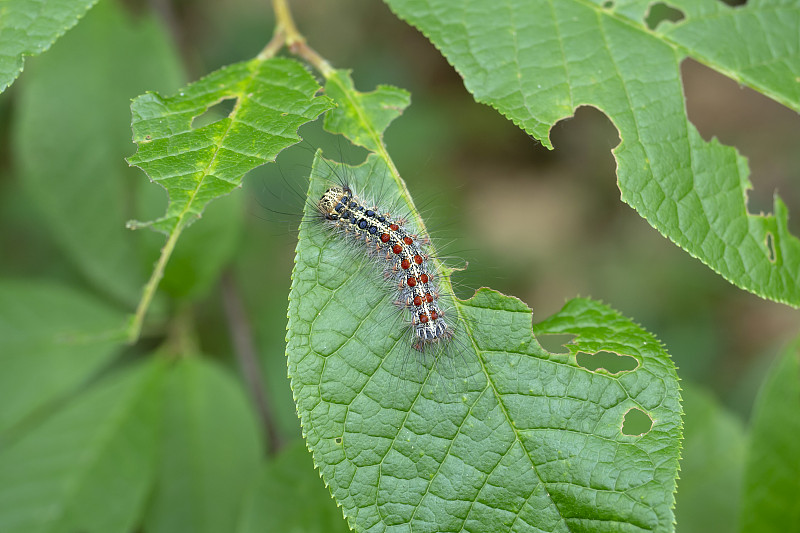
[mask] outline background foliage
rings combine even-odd
[[[51,50],[26,60],[22,77],[0,97],[0,275],[0,531],[184,531],[189,523],[192,531],[325,531],[346,526],[304,452],[286,379],[284,329],[296,221],[274,215],[294,202],[280,184],[307,175],[312,153],[306,146],[281,155],[278,166],[258,167],[248,177],[246,194],[232,194],[209,205],[201,221],[185,231],[168,266],[139,344],[127,348],[116,329],[135,305],[164,240],[157,233],[125,231],[125,221],[158,219],[165,211],[165,195],[122,159],[133,154],[129,100],[149,90],[171,95],[187,81],[254,56],[267,41],[272,19],[267,3],[238,0],[228,3],[99,3],[67,34],[55,41],[79,16],[67,12],[52,38],[25,44],[29,51]],[[796,345],[790,344],[766,381],[771,362],[796,332],[797,312],[739,291],[663,238],[618,199],[611,148],[619,142],[616,130],[600,112],[584,107],[549,134],[556,151],[547,151],[489,108],[476,105],[450,67],[424,38],[392,16],[384,5],[353,2],[298,2],[292,6],[302,30],[334,65],[351,67],[359,89],[389,82],[410,90],[415,101],[385,135],[393,157],[417,198],[432,198],[422,206],[428,225],[471,265],[459,280],[469,288],[486,285],[520,297],[534,308],[536,322],[560,309],[566,295],[587,294],[610,303],[657,334],[669,348],[685,381],[686,437],[675,513],[681,531],[707,531],[709,516],[723,517],[716,531],[789,531],[794,522],[777,495],[796,494],[796,441],[782,440],[798,410]],[[706,140],[716,136],[748,157],[755,187],[748,195],[749,212],[772,211],[772,190],[778,189],[792,214],[800,209],[800,190],[790,181],[800,170],[797,114],[688,60],[679,66],[687,92],[688,117]],[[328,139],[314,123],[300,131],[310,144],[327,146],[326,155],[357,161],[364,154]],[[249,337],[261,367],[253,370],[235,359]],[[273,513],[265,503],[279,496],[303,504],[301,512],[281,504]],[[16,50],[0,71],[11,81],[19,70]],[[254,378],[264,381],[264,399],[248,396]],[[231,111],[223,105],[203,117],[211,124]],[[756,392],[763,381],[748,440],[745,434]],[[0,24],[3,40],[16,19],[6,15]],[[765,29],[794,19],[761,20]],[[8,2],[29,10],[39,2]],[[669,34],[675,29],[665,22],[657,30]],[[788,229],[799,234],[792,217]]]

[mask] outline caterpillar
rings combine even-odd
[[[411,401],[421,385],[427,382],[431,393],[447,398],[456,390],[462,391],[473,387],[480,370],[451,286],[452,269],[445,266],[436,255],[427,232],[395,180],[387,163],[378,155],[370,153],[364,162],[356,166],[325,159],[318,150],[314,160],[306,193],[295,196],[305,204],[299,232],[290,309],[290,350],[300,346],[326,361],[323,379],[327,384],[328,373],[359,371],[358,381],[372,375],[370,387],[382,382],[387,390],[403,389],[404,402]]]
[[[414,337],[412,348],[423,352],[433,345],[449,341],[454,335],[446,320],[444,311],[437,302],[441,296],[434,278],[428,266],[429,256],[423,249],[428,239],[420,239],[403,228],[405,219],[392,217],[388,211],[384,212],[376,206],[371,206],[360,199],[349,185],[343,184],[328,188],[317,203],[318,212],[332,227],[335,231],[363,242],[368,253],[384,261],[384,274],[387,279],[393,278],[397,285],[397,297],[394,301],[396,306],[409,311]]]

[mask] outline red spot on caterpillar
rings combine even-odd
[[[419,315],[419,321],[422,323],[427,323],[429,319],[427,315],[423,313]]]
[[[422,298],[419,296],[415,296],[413,300],[413,304],[418,307],[419,306],[420,306],[422,302]]]
[[[430,316],[431,319],[433,320],[437,320],[438,316],[438,313],[435,311],[431,311]]]
[[[416,278],[412,277],[411,277],[407,279],[407,284],[409,287],[413,287],[416,286],[417,282]]]
[[[406,236],[403,240],[404,241],[406,245],[410,245],[413,243],[413,239],[410,237]]]
[[[399,226],[396,224],[392,224],[389,226],[392,231],[397,231],[399,230]]]
[[[424,273],[420,275],[420,281],[423,283],[428,283],[429,279],[428,275]]]
[[[410,267],[410,263],[407,259],[403,259],[401,262],[401,268],[405,270],[409,268]]]
[[[385,233],[380,236],[380,240],[384,243],[387,243],[390,239],[390,235]]]
[[[434,297],[430,294],[432,293],[427,293],[425,296],[425,301],[429,303],[432,303],[434,299]],[[418,303],[417,305],[419,305]]]
[[[423,258],[419,255],[415,255],[414,258],[414,262],[419,265],[421,265],[423,261]]]
[[[402,251],[402,246],[398,244],[394,244],[392,248],[393,253],[398,254],[400,254]]]

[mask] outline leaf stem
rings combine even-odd
[[[276,33],[283,31],[286,37],[285,42],[289,48],[296,42],[304,42],[305,38],[300,33],[297,29],[290,11],[287,0],[272,0],[272,4],[276,17]]]
[[[286,45],[290,52],[304,59],[323,75],[327,79],[336,71],[327,60],[326,60],[306,43],[305,37],[298,31],[290,11],[287,0],[272,0],[272,4],[276,17],[276,25],[273,39],[270,44],[281,36],[283,37],[282,42]],[[265,53],[270,46],[269,44],[261,54]]]
[[[272,38],[262,51],[261,51],[257,57],[258,59],[263,61],[271,58],[285,45],[286,37],[284,30],[280,27],[276,27],[275,32]]]
[[[137,307],[135,315],[132,317],[127,329],[127,340],[129,344],[135,343],[138,339],[141,333],[144,317],[154,296],[160,281],[163,277],[166,265],[174,249],[178,239],[184,228],[183,218],[180,218],[161,250],[161,253],[153,271],[143,291],[142,297]]]

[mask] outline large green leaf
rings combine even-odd
[[[711,532],[732,533],[736,531],[743,474],[746,441],[743,423],[727,410],[707,392],[695,385],[687,385],[684,381],[681,394],[684,411],[684,437],[679,481],[676,496],[676,519],[680,533],[704,533]]]
[[[0,529],[6,533],[126,533],[134,529],[154,477],[159,431],[160,386],[164,368],[160,361],[153,359],[149,363],[125,369],[103,380],[12,445],[0,448]]]
[[[794,0],[754,0],[734,9],[717,0],[684,0],[667,3],[682,8],[686,18],[675,25],[665,22],[652,32],[643,19],[652,1],[644,0],[606,2],[602,0],[510,0],[501,4],[490,0],[385,0],[398,15],[421,30],[436,45],[463,77],[467,88],[477,100],[491,105],[548,147],[550,127],[582,105],[593,105],[608,115],[620,132],[621,144],[613,150],[618,166],[618,180],[623,200],[633,206],[654,227],[736,285],[770,299],[800,307],[800,241],[788,232],[786,206],[776,196],[773,215],[752,215],[747,212],[748,167],[744,158],[715,140],[705,142],[686,116],[680,76],[680,62],[689,55],[800,110],[800,45],[800,5]]]
[[[483,288],[470,301],[455,301],[451,315],[460,333],[435,363],[413,351],[378,265],[364,264],[359,246],[324,230],[308,201],[306,217],[301,226],[290,298],[288,344],[289,372],[305,435],[324,480],[356,530],[479,531],[632,531],[637,528],[670,532],[680,433],[680,409],[676,372],[667,354],[651,335],[602,305],[586,300],[573,300],[559,314],[537,327],[540,332],[578,335],[566,355],[546,352],[531,334],[531,310],[520,301]],[[316,159],[308,196],[317,199],[336,176],[346,176],[356,188],[380,197],[387,206],[409,205],[384,160],[372,154],[364,165],[352,168]],[[616,374],[583,368],[576,361],[578,351],[594,353],[602,349],[634,358],[636,369]],[[653,422],[643,435],[624,434],[620,427],[631,409]],[[448,282],[442,284],[443,299],[452,299]]]
[[[302,441],[297,441],[289,446],[276,457],[268,462],[261,472],[258,481],[246,495],[237,533],[261,533],[274,531],[284,533],[333,533],[350,531],[330,494],[319,481],[319,474],[314,468],[310,455]]]
[[[0,7],[0,93],[12,84],[23,69],[24,56],[37,55],[47,50],[54,41],[72,27],[97,0],[5,0]]]
[[[198,357],[189,356],[178,361],[171,370],[165,389],[163,446],[156,489],[146,519],[147,533],[169,533],[187,531],[194,533],[214,533],[234,531],[243,494],[256,477],[260,461],[261,445],[257,423],[240,383],[218,367]]]
[[[796,340],[775,363],[760,392],[754,409],[750,432],[750,439],[746,462],[743,503],[739,530],[744,533],[795,533],[800,532],[800,504],[797,496],[800,492],[800,405],[800,345]]]
[[[0,435],[32,413],[70,391],[88,378],[117,353],[124,340],[121,330],[125,317],[120,311],[82,293],[54,283],[4,280],[0,284],[0,406]]]
[[[152,92],[136,97],[131,106],[134,140],[139,146],[138,151],[128,161],[144,170],[153,181],[162,185],[170,195],[166,215],[149,223],[133,223],[133,227],[147,225],[167,234],[199,217],[208,203],[240,186],[245,173],[257,166],[274,160],[279,152],[299,141],[297,130],[299,126],[314,119],[333,105],[328,98],[315,96],[320,87],[303,66],[293,60],[278,58],[268,59],[256,58],[249,61],[229,65],[183,88],[178,94],[166,98]],[[206,125],[195,127],[192,121],[226,99],[235,101],[232,111],[226,117]]]
[[[59,41],[48,54],[30,62],[27,74],[19,87],[19,105],[14,122],[15,158],[23,186],[67,256],[95,286],[131,306],[137,301],[145,279],[143,267],[151,267],[155,256],[142,257],[135,235],[123,227],[126,221],[138,213],[134,192],[139,179],[136,170],[128,168],[123,158],[131,150],[129,104],[131,99],[148,88],[173,90],[180,86],[182,75],[179,59],[162,28],[152,17],[143,15],[135,21],[127,19],[123,8],[116,2],[103,2],[90,12],[80,26]]]

